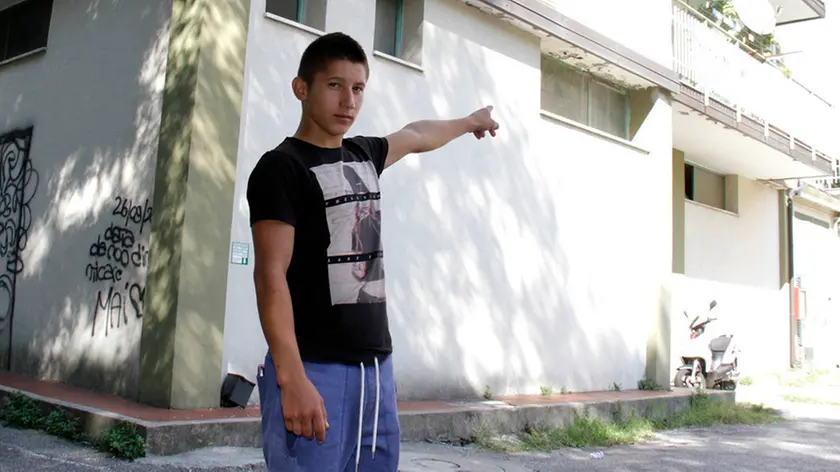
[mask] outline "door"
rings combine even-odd
[[[840,240],[833,226],[833,215],[812,210],[801,209],[796,212],[793,224],[794,260],[793,267],[800,286],[793,293],[796,318],[796,333],[798,356],[805,364],[818,367],[830,363],[838,333],[831,333],[832,299],[838,296],[837,260],[840,255]]]
[[[37,174],[33,171],[29,153],[32,136],[32,128],[14,131],[0,135],[0,263],[0,340],[0,369],[11,369],[13,325],[17,277],[24,269],[22,253],[26,244],[31,218],[30,202],[37,187]]]

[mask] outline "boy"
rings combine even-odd
[[[302,55],[297,77],[292,82],[293,92],[302,104],[302,116],[296,133],[262,156],[249,177],[247,192],[255,254],[254,278],[260,322],[269,350],[258,376],[265,459],[270,471],[294,472],[397,471],[400,445],[395,383],[391,361],[392,349],[387,317],[380,226],[379,174],[406,155],[434,150],[469,132],[479,139],[499,129],[487,106],[462,119],[415,122],[386,137],[344,137],[360,112],[369,71],[365,51],[355,40],[342,33],[330,33],[313,41]]]

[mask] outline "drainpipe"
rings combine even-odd
[[[797,351],[796,347],[797,331],[793,294],[794,276],[795,272],[794,267],[794,247],[793,234],[794,212],[794,203],[793,198],[801,193],[807,184],[799,184],[797,188],[791,189],[786,193],[787,219],[788,270],[787,274],[787,278],[789,285],[789,320],[790,334],[789,341],[790,367],[794,369],[797,359]]]

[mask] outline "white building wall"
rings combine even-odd
[[[736,215],[688,201],[685,207],[685,278],[681,281],[677,309],[688,311],[690,320],[697,315],[705,316],[710,300],[718,300],[712,316],[721,318],[712,324],[706,335],[734,334],[738,337],[742,355],[740,367],[743,374],[784,368],[789,361],[788,290],[780,284],[779,196],[776,191],[755,181],[739,177],[739,211]],[[674,319],[674,347],[672,352],[675,362],[688,339],[688,322],[678,310]]]
[[[351,134],[387,134],[415,119],[458,117],[490,103],[502,127],[497,139],[477,141],[465,136],[440,151],[408,158],[382,174],[383,210],[387,290],[400,399],[448,398],[479,395],[488,388],[494,394],[539,392],[540,385],[579,391],[611,389],[614,382],[631,389],[644,374],[648,333],[671,267],[671,108],[661,95],[633,141],[645,151],[540,116],[540,46],[538,40],[454,0],[428,0],[425,9],[423,72],[379,57],[370,57],[372,71],[364,109]],[[300,110],[290,88],[302,52],[315,35],[262,16],[264,1],[253,0],[231,240],[251,243],[245,192],[248,175],[259,157],[295,130]],[[234,370],[252,378],[266,350],[257,315],[251,266],[232,265],[229,273],[223,373]],[[326,30],[350,32],[369,50],[373,42],[374,0],[330,1]]]
[[[840,362],[840,344],[836,341],[840,335],[840,273],[837,268],[840,264],[840,238],[834,224],[836,217],[831,212],[810,207],[800,200],[796,198],[793,232],[794,274],[799,278],[805,301],[803,313],[804,317],[799,330],[803,349],[809,349],[811,355],[806,356],[802,353],[806,361],[811,361],[817,368],[835,368]]]
[[[13,370],[128,396],[135,393],[144,286],[161,100],[168,45],[169,0],[136,2],[54,1],[47,52],[0,66],[0,133],[34,125],[31,158],[34,172],[24,193],[33,195],[25,209],[21,229],[26,238],[22,271],[18,274],[13,319]],[[6,307],[10,294],[2,291],[0,305]],[[134,238],[127,239],[119,228],[127,228]],[[108,259],[108,254],[116,254],[125,264]],[[0,8],[15,2],[0,1]]]

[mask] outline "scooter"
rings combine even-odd
[[[687,350],[681,357],[682,365],[678,367],[674,379],[674,387],[687,387],[694,393],[700,393],[708,388],[728,390],[735,390],[737,386],[740,375],[738,371],[738,349],[733,335],[725,334],[714,338],[705,346],[707,337],[703,337],[709,324],[717,319],[707,314],[705,321],[700,321],[700,315],[696,316],[689,324],[690,336],[691,341]],[[709,306],[710,313],[718,304],[714,299]],[[687,320],[689,316],[684,310],[684,314]]]

